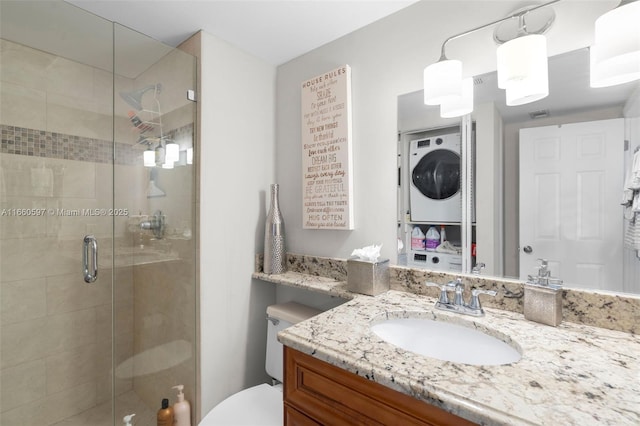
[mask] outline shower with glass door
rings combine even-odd
[[[153,424],[163,397],[175,402],[173,386],[182,384],[195,414],[196,392],[196,315],[195,124],[195,104],[187,98],[187,92],[195,90],[195,57],[61,1],[1,1],[0,6],[0,351],[0,425],[121,425],[123,416],[135,413],[135,424]]]

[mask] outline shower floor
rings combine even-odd
[[[116,399],[116,405],[115,424],[111,417],[111,402],[107,402],[61,421],[54,424],[51,426],[104,426],[123,425],[122,418],[126,415],[134,413],[137,415],[133,418],[132,424],[140,426],[148,426],[156,424],[156,411],[148,407],[138,396],[133,390],[120,395]]]

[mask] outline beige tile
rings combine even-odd
[[[81,269],[81,249],[80,240],[68,241],[69,242],[59,241],[55,238],[24,238],[20,239],[0,240],[0,251],[2,255],[0,259],[0,267],[3,281],[15,281],[27,279],[39,278],[48,275],[60,275],[74,272],[80,274]]]
[[[127,301],[132,302],[134,294],[133,275],[133,267],[122,267],[115,269],[115,277],[116,277],[114,285],[115,289],[114,300],[117,302],[115,303]]]
[[[96,198],[95,185],[96,176],[95,163],[60,159],[48,159],[47,164],[54,169],[54,196],[58,198],[87,198],[92,199]]]
[[[56,178],[55,177],[60,165],[59,160],[4,153],[0,155],[0,167],[3,184],[0,188],[0,194],[4,197],[29,198],[51,197],[55,189]]]
[[[46,339],[47,343],[48,353],[52,354],[95,343],[97,341],[96,330],[96,313],[93,308],[57,315],[49,316],[46,327],[47,335]]]
[[[24,363],[10,368],[4,369],[0,372],[0,392],[1,411],[7,411],[25,404],[31,403],[46,396],[45,376],[45,363],[41,359],[36,361]]]
[[[34,129],[46,129],[46,93],[44,92],[17,85],[4,81],[0,81],[0,98],[3,100],[0,103],[0,122],[1,124]]]
[[[0,40],[0,75],[3,81],[8,82],[38,90],[46,90],[46,85],[45,75],[47,67],[49,67],[55,59],[55,56],[47,53],[5,40]]]
[[[98,357],[102,355],[99,353],[97,344],[89,344],[89,345],[77,347],[71,350],[61,352],[46,358],[46,390],[49,395],[71,388],[82,383],[95,382],[100,372],[98,369]]]
[[[89,284],[85,282],[80,273],[74,274],[46,277],[47,287],[47,311],[49,315],[74,311],[111,303],[111,282],[108,276],[104,280],[100,274],[94,283]]]
[[[47,87],[47,92],[54,94],[60,94],[82,100],[91,99],[93,95],[94,81],[93,68],[89,66],[60,57],[56,57],[47,69],[46,79]]]
[[[56,423],[52,426],[113,426],[113,414],[110,399],[109,402],[97,401],[98,405],[80,413]],[[135,424],[142,425],[142,423],[133,423]]]
[[[1,287],[1,323],[5,325],[13,323],[35,319],[45,316],[47,308],[46,301],[46,280],[42,278],[8,282],[3,281],[0,283]]]
[[[134,331],[134,308],[133,303],[129,302],[120,302],[115,308],[115,312],[114,331],[117,336],[124,335],[131,335]]]
[[[48,210],[55,213],[47,217],[47,235],[64,239],[74,238],[81,242],[85,235],[93,235],[102,239],[111,237],[112,219],[108,214],[109,207],[104,207],[98,204],[95,199],[67,198],[58,198],[60,199],[48,200],[47,205]]]
[[[1,216],[0,225],[0,238],[5,239],[29,237],[41,237],[46,235],[46,225],[47,221],[46,210],[46,199],[29,197],[1,197],[3,198],[0,202],[0,208],[2,211],[6,210],[12,213]]]
[[[102,114],[111,116],[113,113],[114,79],[114,74],[111,72],[96,68],[92,68],[93,76],[93,94],[92,98],[95,103],[102,106],[103,109],[97,110]]]
[[[1,333],[2,344],[1,349],[0,368],[5,368],[25,362],[43,358],[79,347],[92,344],[97,341],[96,330],[96,316],[95,309],[87,309],[63,314],[49,316],[2,326]]]
[[[85,411],[95,405],[96,387],[94,383],[86,383],[46,397],[31,404],[27,404],[0,414],[0,424],[5,425],[36,426],[46,426],[54,424],[62,420]]]
[[[112,140],[113,130],[112,116],[109,114],[102,114],[92,110],[105,108],[99,107],[90,101],[82,100],[78,100],[75,105],[69,106],[73,101],[67,97],[60,95],[48,95],[47,97],[48,101],[46,115],[47,123],[46,130],[48,131],[104,140]]]
[[[115,381],[115,394],[118,395],[133,388],[133,373],[132,364],[125,361],[129,360],[134,354],[133,348],[134,342],[133,333],[118,333],[114,340],[115,369],[113,369]]]
[[[95,307],[96,319],[96,340],[98,343],[111,342],[112,340],[112,327],[113,329],[112,320],[112,309],[111,304],[107,304]]]
[[[113,378],[112,376],[113,372],[112,364],[113,354],[113,345],[111,340],[99,341],[97,345],[96,368],[97,373],[96,378],[96,395],[97,403],[100,403],[111,400],[112,396]]]
[[[118,166],[114,169],[113,164],[97,163],[94,165],[95,181],[95,191],[91,198],[95,198],[101,206],[109,207],[113,207],[114,185],[114,171],[119,174]]]
[[[5,369],[22,363],[39,359],[43,357],[49,349],[49,342],[47,334],[47,317],[42,317],[37,319],[10,324],[2,326],[0,336],[1,340],[0,351],[0,368]]]

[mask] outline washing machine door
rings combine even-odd
[[[445,200],[451,198],[459,192],[460,188],[460,157],[456,152],[445,149],[438,149],[425,154],[412,170],[412,181],[414,186],[426,197],[433,200]]]

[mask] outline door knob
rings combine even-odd
[[[525,253],[530,254],[534,251],[533,250],[531,246],[528,245],[524,247],[523,250]]]

